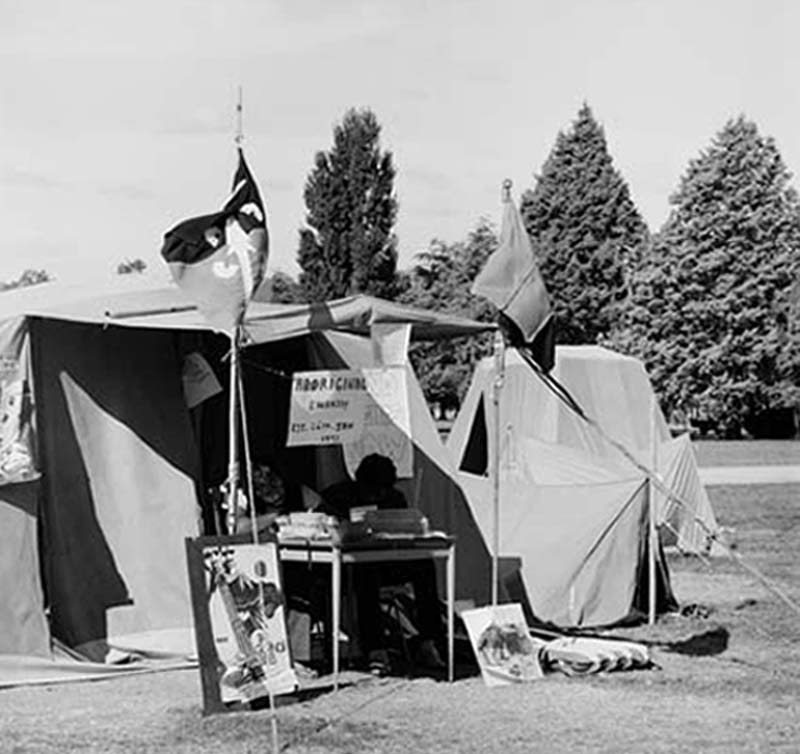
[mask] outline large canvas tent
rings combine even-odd
[[[647,467],[655,464],[666,485],[691,507],[678,506],[647,487],[646,476],[553,393],[514,349],[507,352],[500,402],[500,536],[502,556],[521,558],[521,577],[536,617],[563,625],[604,624],[622,620],[646,606],[641,588],[645,566],[648,495],[653,492],[660,527],[685,552],[704,552],[717,525],[699,475],[688,436],[672,438],[655,401],[644,367],[639,361],[596,346],[558,346],[553,376],[565,386],[585,412]],[[490,542],[493,535],[491,461],[494,452],[495,422],[493,398],[496,370],[493,358],[480,362],[446,443],[482,532]]]
[[[156,288],[137,280],[120,279],[102,295],[85,286],[67,287],[49,284],[0,296],[4,359],[14,346],[14,363],[22,367],[31,410],[15,418],[39,441],[31,444],[40,478],[0,486],[0,674],[17,681],[24,676],[53,680],[66,676],[52,661],[53,638],[97,661],[112,661],[116,652],[184,658],[194,652],[183,540],[199,532],[203,491],[224,470],[227,435],[224,392],[189,411],[182,388],[182,364],[187,352],[203,352],[226,391],[225,339],[209,332],[203,320],[175,287]],[[343,455],[335,449],[284,448],[290,375],[293,370],[370,366],[373,358],[369,332],[375,324],[409,323],[413,337],[445,337],[483,331],[486,325],[411,309],[361,296],[321,305],[301,306],[253,304],[247,314],[243,370],[253,456],[267,457],[284,472],[318,489],[345,476]],[[406,494],[428,515],[433,526],[458,533],[460,547],[470,553],[460,561],[458,590],[483,602],[489,594],[489,555],[461,491],[412,372],[408,369],[410,429],[414,445],[413,478],[404,481]]]

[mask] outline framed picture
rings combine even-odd
[[[280,571],[277,542],[273,539],[255,544],[249,534],[245,535],[186,538],[186,551],[205,714],[235,709],[272,696],[295,691],[298,682],[293,670],[286,627],[285,604]]]

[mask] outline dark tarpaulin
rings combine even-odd
[[[54,635],[70,646],[91,645],[96,660],[117,637],[130,646],[134,636],[172,630],[188,630],[192,626],[183,553],[183,536],[197,534],[196,476],[199,465],[180,379],[181,372],[173,334],[43,320],[33,320],[34,370],[42,435],[44,573]]]

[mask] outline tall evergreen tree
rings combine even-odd
[[[595,343],[599,337],[609,332],[616,314],[615,307],[627,294],[627,274],[634,267],[642,246],[648,236],[648,230],[630,195],[627,185],[613,165],[602,127],[597,123],[588,105],[583,104],[570,130],[559,134],[534,188],[523,195],[520,208],[526,228],[539,258],[540,270],[552,300],[558,343]]]
[[[342,124],[335,126],[332,150],[318,152],[305,186],[304,195],[307,208],[306,227],[300,231],[298,261],[302,271],[299,282],[308,301],[322,301],[361,292],[391,299],[395,296],[397,252],[393,229],[397,212],[397,202],[393,192],[395,170],[391,152],[381,150],[379,141],[380,127],[375,115],[369,110],[350,109],[345,115]]]
[[[742,117],[729,121],[713,140],[711,146],[691,162],[670,202],[674,206],[668,219],[654,239],[653,248],[634,277],[622,324],[614,334],[611,343],[644,359],[666,411],[678,410],[711,422],[726,436],[738,436],[743,428],[751,427],[766,411],[796,406],[800,395],[800,331],[792,317],[797,315],[794,287],[800,279],[800,203],[778,149],[771,138],[761,137],[754,123]]]

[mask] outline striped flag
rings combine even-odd
[[[265,210],[257,185],[239,148],[237,169],[234,176],[231,194],[218,213],[183,220],[165,234],[162,253],[178,286],[184,290],[215,329],[231,334],[242,321],[248,303],[263,279],[268,255],[268,235]]]
[[[528,235],[518,210],[511,198],[509,189],[504,190],[504,206],[501,232],[498,246],[474,281],[470,292],[488,298],[500,310],[500,319],[512,346],[527,348],[540,366],[549,371],[554,362],[554,341],[553,320],[549,297],[538,267]]]

